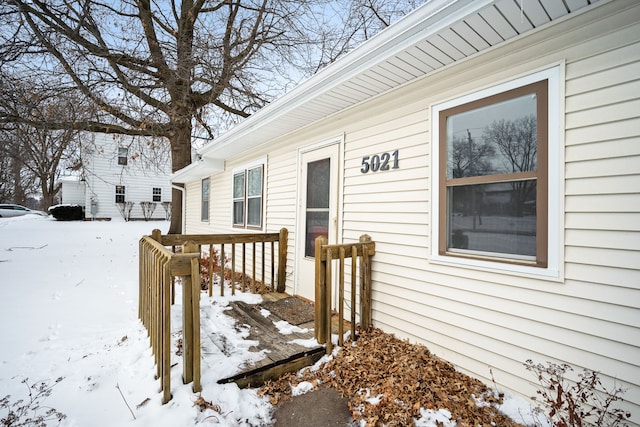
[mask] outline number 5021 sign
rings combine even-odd
[[[391,169],[399,169],[399,150],[396,150],[391,153],[387,152],[370,156],[364,156],[362,159],[362,168],[359,170],[364,174],[370,172],[387,171]]]

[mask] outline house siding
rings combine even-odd
[[[614,2],[598,7],[598,14],[584,13],[562,23],[532,33],[412,83],[253,151],[252,157],[268,156],[266,201],[267,231],[289,228],[289,272],[294,264],[297,160],[298,148],[344,132],[344,177],[339,240],[353,242],[366,232],[377,243],[373,264],[373,322],[383,330],[428,346],[430,350],[464,371],[489,383],[493,381],[526,396],[535,395],[535,377],[522,366],[525,361],[571,363],[578,373],[582,367],[599,371],[605,383],[628,389],[623,406],[633,413],[632,425],[640,425],[640,145],[638,141],[640,123],[640,4]],[[559,156],[561,166],[559,230],[549,230],[559,234],[559,277],[544,277],[454,266],[431,261],[431,212],[437,202],[432,196],[431,106],[550,67],[559,67],[561,82],[561,147],[550,147]],[[210,229],[219,232],[230,229],[230,170],[254,158],[228,159],[225,172],[213,177],[212,190],[221,201]],[[362,157],[399,150],[399,170],[361,174]],[[287,292],[293,291],[292,277],[287,278]],[[188,185],[189,198],[197,189]]]
[[[125,137],[98,133],[87,135],[93,141],[85,141],[84,145],[89,147],[85,167],[86,171],[85,214],[87,218],[92,218],[91,207],[92,198],[97,202],[97,209],[96,218],[122,219],[122,216],[115,201],[115,189],[117,185],[125,185],[125,201],[130,201],[135,203],[131,213],[131,219],[145,219],[139,202],[153,201],[152,188],[161,188],[161,201],[171,201],[170,166],[169,159],[158,172],[140,156],[133,158],[133,152],[128,155],[128,164],[124,166],[118,164],[118,146],[127,145],[131,142]],[[153,219],[165,219],[166,215],[164,208],[158,202],[152,216]]]

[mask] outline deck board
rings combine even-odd
[[[234,318],[240,324],[249,326],[249,336],[245,339],[259,342],[257,346],[252,347],[252,351],[262,351],[266,349],[264,358],[244,368],[232,376],[219,380],[219,383],[235,382],[239,387],[256,387],[268,380],[277,378],[286,373],[298,370],[314,363],[325,353],[324,345],[315,344],[312,348],[291,342],[296,339],[307,340],[314,338],[313,321],[298,326],[308,331],[304,332],[294,332],[290,334],[282,334],[273,323],[279,320],[285,320],[273,313],[266,317],[261,313],[262,306],[258,304],[248,304],[240,301],[230,302],[231,310],[225,310],[226,314]],[[272,301],[278,299],[278,295],[272,295],[264,300]],[[212,341],[216,341],[215,337],[210,337]]]

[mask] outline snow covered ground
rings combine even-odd
[[[248,351],[249,345],[234,328],[231,318],[222,313],[229,299],[218,299],[212,304],[203,304],[202,327],[225,334],[226,354],[215,358],[218,347],[203,348],[207,360],[216,360],[215,364],[202,366],[204,389],[201,396],[215,407],[202,412],[193,404],[200,395],[192,393],[190,385],[182,385],[181,357],[172,355],[172,363],[179,363],[173,368],[172,385],[173,400],[162,406],[158,380],[154,380],[155,369],[147,335],[137,316],[138,282],[138,240],[154,228],[167,232],[168,222],[62,222],[30,215],[0,221],[0,398],[10,394],[9,403],[28,397],[27,385],[44,382],[54,386],[51,395],[41,403],[67,415],[61,426],[92,426],[161,425],[184,426],[197,424],[208,425],[262,425],[270,419],[271,405],[251,390],[241,390],[235,385],[218,385],[215,381],[257,355]],[[179,327],[180,306],[174,306],[174,329]],[[259,302],[259,295],[238,295],[248,302]],[[8,411],[0,409],[0,418],[4,418]]]
[[[53,219],[29,215],[0,221],[0,399],[9,394],[9,405],[28,398],[28,385],[44,382],[52,387],[51,395],[39,403],[67,415],[60,426],[187,426],[191,425],[258,426],[270,424],[273,407],[253,390],[241,390],[235,385],[217,385],[216,380],[235,373],[237,368],[260,356],[249,351],[252,342],[243,339],[249,332],[235,329],[232,318],[222,314],[231,299],[202,295],[202,330],[220,337],[220,346],[203,344],[202,394],[192,393],[191,386],[181,384],[182,358],[172,354],[173,371],[171,382],[172,400],[163,406],[146,331],[138,319],[138,240],[158,227],[164,234],[168,228],[168,222],[58,222]],[[429,427],[446,420],[447,411],[439,413],[425,413],[417,425]],[[179,335],[181,309],[178,302],[171,313],[175,340]],[[514,399],[502,409],[517,415],[521,410],[522,400]],[[238,294],[232,298],[254,303],[261,301],[259,296]],[[195,402],[201,397],[211,405],[202,413]],[[6,417],[8,410],[0,408],[0,419]],[[31,416],[45,414],[42,409]]]

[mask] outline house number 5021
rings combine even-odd
[[[364,174],[369,172],[386,171],[399,168],[398,160],[399,150],[395,150],[392,154],[387,152],[381,154],[377,154],[370,156],[364,156],[362,159],[362,167],[360,171]]]

